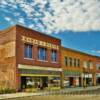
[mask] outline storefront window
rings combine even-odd
[[[38,59],[41,60],[46,60],[46,48],[39,47],[38,50]]]
[[[56,50],[52,50],[51,54],[51,58],[52,62],[56,62],[57,60],[57,51]]]
[[[48,81],[49,79],[49,87],[59,87],[60,85],[60,78],[58,77],[49,77]]]
[[[25,44],[24,47],[24,57],[27,58],[32,58],[32,45],[29,44]]]

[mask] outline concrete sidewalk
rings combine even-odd
[[[58,91],[51,91],[43,92],[45,91],[40,91],[36,93],[28,93],[24,92],[26,93],[23,92],[10,94],[2,94],[0,95],[0,99],[3,99],[1,100],[6,99],[4,100],[12,98],[16,98],[21,97],[19,98],[23,97],[34,96],[44,96],[49,95],[60,94],[58,95],[62,94],[60,95],[65,94],[71,92],[76,92],[74,91],[78,92],[77,91],[89,90],[93,90],[100,89],[100,86],[92,86],[94,87],[90,87],[82,88],[83,87],[79,88],[70,88],[62,89]]]

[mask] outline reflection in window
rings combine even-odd
[[[24,57],[27,58],[32,58],[32,45],[29,44],[25,44],[24,47]]]
[[[57,60],[57,51],[56,50],[52,50],[51,53],[51,58],[52,62],[56,62]]]
[[[39,47],[38,50],[38,59],[41,60],[46,60],[46,48]]]

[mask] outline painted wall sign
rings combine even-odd
[[[28,37],[24,36],[22,36],[22,41],[26,43],[30,43],[34,45],[38,45],[50,48],[50,49],[54,49],[59,50],[59,46],[54,44],[43,41],[42,41]]]
[[[35,74],[44,75],[60,75],[60,72],[56,71],[51,71],[41,70],[37,70],[25,69],[19,69],[20,74],[27,74],[25,75],[29,74],[33,74],[37,75]]]

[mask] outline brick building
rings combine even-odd
[[[100,57],[96,57],[96,81],[97,85],[100,85]]]
[[[88,86],[93,85],[100,84],[100,57],[93,56],[85,53],[67,48],[61,46],[61,40],[41,33],[24,27],[19,25],[16,25],[2,31],[0,31],[0,88],[12,88],[18,90],[32,87],[32,88],[36,89],[41,87],[41,89],[50,87],[51,88],[59,88],[63,86],[65,87],[76,86]]]
[[[67,48],[63,47],[61,49],[61,66],[63,70],[63,82],[65,87],[68,86],[68,87],[71,86],[84,86],[84,85],[88,86],[92,85],[96,85],[96,70],[95,57],[91,55],[77,51]]]
[[[6,87],[17,89],[17,90],[20,89],[26,88],[32,85],[33,85],[34,88],[36,88],[41,85],[41,86],[46,87],[50,86],[53,87],[53,86],[58,87],[60,86],[60,78],[62,69],[60,67],[60,55],[61,49],[60,51],[61,44],[61,40],[44,34],[38,32],[24,27],[19,25],[18,25],[11,27],[6,30],[0,32],[0,76],[3,76],[1,77],[0,78],[0,87],[8,88]]]

